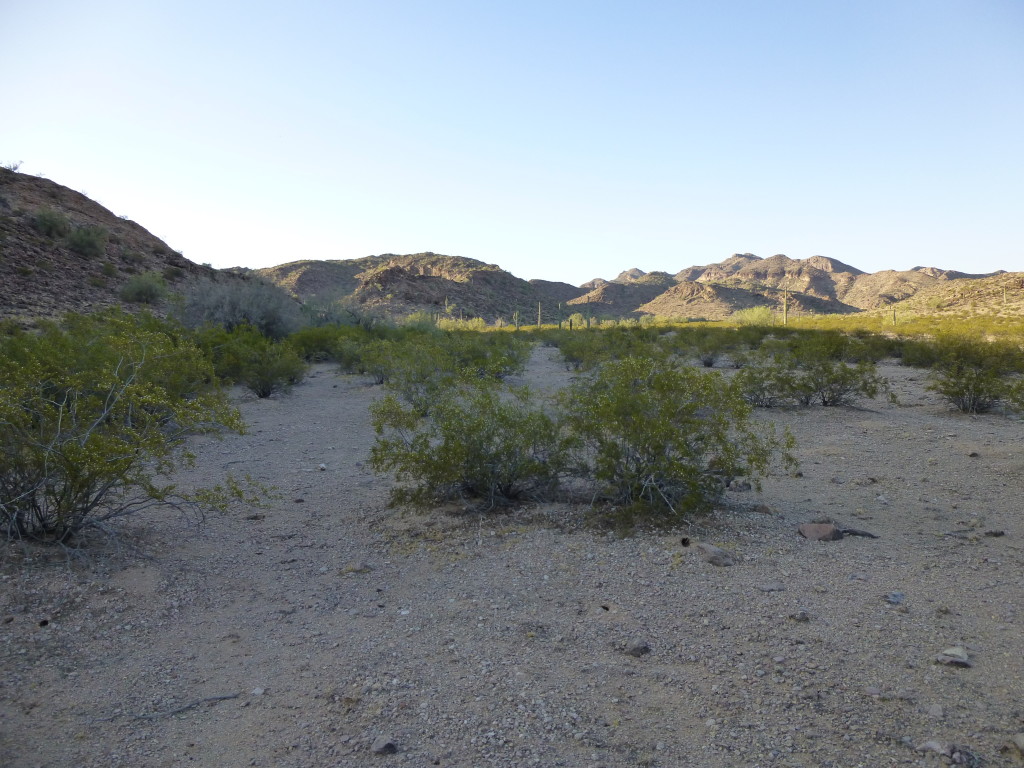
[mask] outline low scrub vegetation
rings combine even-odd
[[[91,317],[70,316],[62,325],[46,324],[38,334],[14,333],[0,339],[0,521],[6,538],[72,545],[84,531],[162,504],[196,512],[223,505],[242,494],[236,485],[193,492],[182,492],[168,479],[175,467],[192,461],[182,442],[186,435],[242,429],[242,421],[216,386],[212,367],[200,350],[172,327],[151,318],[136,319],[122,314],[112,313]]]
[[[252,326],[268,338],[279,340],[303,327],[303,316],[299,305],[280,288],[260,280],[252,279],[220,282],[211,281],[198,284],[186,293],[180,312],[180,319],[188,326],[194,328],[215,325],[231,330],[239,326]]]
[[[146,272],[131,277],[122,287],[119,293],[120,298],[125,302],[152,305],[160,303],[167,294],[167,286],[165,280],[158,272]]]
[[[308,366],[293,346],[285,341],[278,342],[265,336],[252,326],[241,325],[229,330],[219,326],[208,326],[194,333],[198,342],[210,357],[217,376],[226,381],[244,386],[260,398],[266,398],[278,392],[286,392],[305,377]]]
[[[469,498],[482,502],[488,507],[515,499],[549,497],[569,463],[570,443],[557,420],[536,403],[527,389],[502,388],[492,382],[462,382],[446,388],[426,415],[390,394],[372,407],[373,425],[378,436],[371,453],[371,467],[378,472],[393,472],[402,485],[393,490],[392,502],[426,507],[438,501]]]
[[[92,258],[101,257],[105,252],[109,233],[105,228],[97,226],[75,227],[67,236],[66,241],[69,249],[81,255]]]
[[[757,427],[749,420],[750,409],[736,388],[719,375],[646,358],[631,357],[605,364],[592,375],[576,382],[563,396],[567,424],[589,450],[585,453],[589,471],[613,501],[623,505],[655,510],[672,517],[707,512],[735,477],[748,477],[755,482],[766,473],[773,458],[780,455],[785,463],[792,463],[792,437],[776,437],[770,427]]]

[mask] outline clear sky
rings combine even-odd
[[[259,267],[299,260],[431,251],[495,262],[518,276],[578,283],[633,267],[673,272],[741,252],[804,258],[821,253],[867,271],[932,266],[969,271],[1024,270],[1024,2],[1014,0],[817,0],[587,1],[393,0],[263,2],[74,0],[0,0],[0,159],[78,190],[145,226],[195,262]]]

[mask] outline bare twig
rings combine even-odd
[[[170,717],[188,710],[205,703],[214,703],[238,698],[241,694],[235,693],[233,694],[207,697],[196,700],[175,709],[162,712],[148,713],[143,713],[129,716],[133,720],[151,720],[163,717]],[[109,717],[91,719],[92,723],[112,721],[127,713],[120,713]]]

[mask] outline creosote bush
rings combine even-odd
[[[399,482],[409,482],[393,490],[392,502],[423,507],[440,500],[474,499],[489,507],[520,498],[544,498],[550,495],[569,461],[569,443],[556,419],[536,404],[527,389],[510,389],[480,380],[451,386],[431,408],[428,416],[390,394],[370,407],[377,440],[371,451],[371,467],[378,472],[394,472]]]
[[[157,304],[167,295],[167,288],[166,283],[161,275],[155,272],[148,272],[132,276],[122,287],[119,293],[120,298],[125,302],[144,304]]]
[[[767,472],[771,462],[778,454],[786,465],[796,465],[791,453],[794,444],[791,435],[776,436],[771,425],[757,426],[750,421],[750,408],[734,386],[718,374],[635,356],[605,364],[589,377],[576,381],[562,397],[568,427],[588,448],[590,473],[617,504],[654,510],[672,518],[705,512],[718,500],[731,478],[750,477],[755,483]]]
[[[71,225],[67,218],[59,212],[48,209],[44,209],[37,212],[33,220],[33,224],[36,230],[45,236],[56,239],[66,237],[71,231]]]
[[[928,388],[938,393],[959,411],[971,414],[986,413],[1002,403],[1017,409],[1016,389],[1022,385],[1010,377],[1024,368],[1024,357],[1019,350],[1004,344],[996,344],[966,337],[941,337],[934,342],[934,363]]]
[[[105,228],[97,226],[76,227],[67,235],[66,240],[68,247],[73,251],[87,257],[96,258],[102,256],[105,252],[109,233]]]
[[[229,330],[219,326],[208,326],[195,332],[196,340],[212,359],[216,375],[224,380],[245,386],[260,398],[266,398],[278,392],[286,392],[305,377],[308,366],[293,346],[286,342],[277,342],[266,337],[253,326],[241,325]]]
[[[45,324],[40,334],[14,334],[0,339],[0,525],[8,539],[26,539],[49,543],[74,544],[84,531],[162,504],[193,512],[225,506],[232,498],[242,498],[242,490],[229,478],[224,487],[188,492],[179,489],[168,479],[177,466],[190,464],[192,457],[184,448],[183,440],[188,434],[243,430],[242,420],[215,385],[213,370],[202,352],[173,327],[152,318],[136,318],[113,312],[90,317],[70,316],[63,325]]]

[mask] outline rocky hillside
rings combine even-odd
[[[387,254],[349,260],[301,261],[255,271],[261,276],[279,285],[304,302],[342,302],[369,311],[402,316],[418,310],[458,318],[482,317],[490,322],[500,319],[512,323],[517,311],[524,322],[535,322],[539,303],[545,323],[560,319],[560,305],[582,294],[582,290],[568,284],[540,280],[528,281],[516,277],[495,265],[463,257],[441,255],[428,252],[408,255]]]
[[[186,289],[191,281],[247,279],[257,275],[278,285],[303,302],[342,302],[355,309],[400,317],[418,311],[458,318],[535,322],[539,305],[544,322],[554,322],[577,312],[598,318],[651,315],[685,318],[721,319],[740,309],[766,305],[780,310],[785,296],[792,314],[853,312],[880,309],[899,302],[908,311],[971,314],[1021,314],[1024,310],[1024,273],[969,274],[926,267],[868,273],[823,255],[795,260],[780,254],[765,259],[749,253],[735,254],[718,263],[685,268],[674,274],[629,268],[612,280],[598,278],[579,286],[543,280],[523,280],[497,266],[468,258],[430,253],[370,256],[361,259],[295,262],[261,270],[238,269],[221,271],[192,263],[137,223],[121,218],[85,196],[53,182],[0,167],[0,316],[26,324],[35,318],[59,316],[70,311],[90,311],[120,303],[124,285],[146,272],[159,277],[171,291]]]
[[[757,306],[769,306],[780,311],[785,296],[792,314],[845,313],[882,308],[909,299],[922,291],[942,293],[947,290],[970,293],[970,288],[958,288],[989,277],[933,268],[917,267],[911,270],[867,273],[836,260],[821,256],[794,260],[782,254],[766,258],[746,253],[733,255],[721,262],[703,266],[688,267],[671,276],[663,272],[646,273],[636,268],[626,270],[610,282],[599,278],[581,285],[588,293],[570,302],[579,309],[598,315],[654,314],[659,316],[720,319],[737,310]]]
[[[191,262],[135,222],[120,217],[84,195],[48,180],[0,168],[0,319],[10,319],[25,325],[39,317],[58,317],[69,312],[88,312],[123,303],[118,295],[125,284],[135,276],[145,273],[157,273],[171,291],[199,279],[237,279]]]

